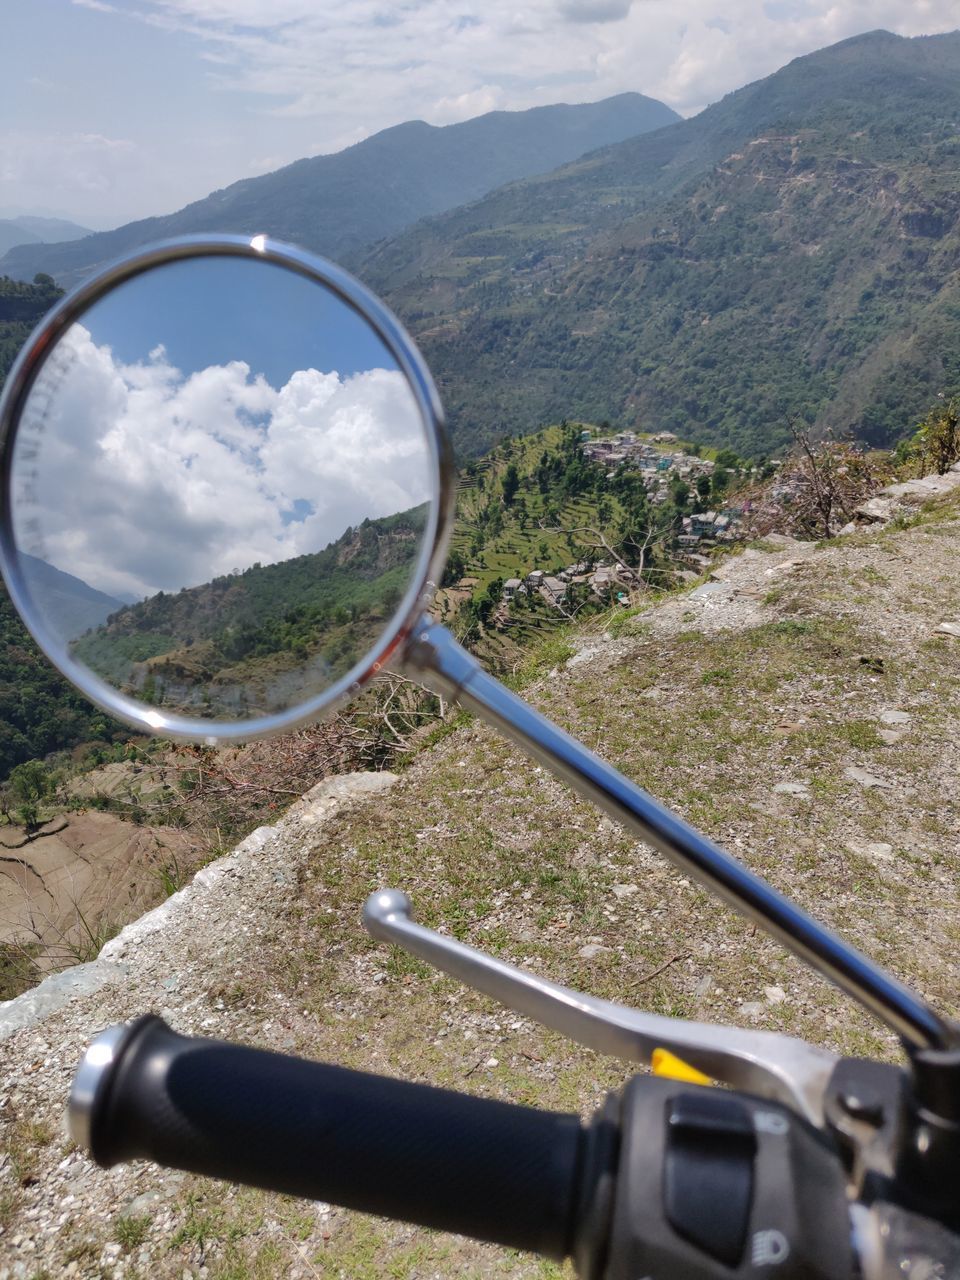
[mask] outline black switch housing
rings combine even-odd
[[[663,1187],[665,1216],[678,1234],[730,1268],[737,1266],[742,1258],[750,1217],[753,1196],[754,1162],[757,1146],[755,1130],[750,1110],[734,1097],[699,1089],[670,1099],[666,1106],[666,1136]]]

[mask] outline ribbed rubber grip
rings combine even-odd
[[[98,1086],[89,1121],[90,1151],[104,1167],[135,1158],[409,1221],[559,1258],[571,1249],[583,1134],[579,1117],[516,1106],[212,1040],[181,1037],[156,1016],[146,1016],[130,1027]]]

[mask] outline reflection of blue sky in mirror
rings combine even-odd
[[[260,259],[211,257],[179,261],[151,270],[125,283],[90,308],[81,319],[97,344],[110,346],[118,360],[130,364],[144,362],[159,344],[165,348],[169,362],[186,374],[239,359],[249,364],[252,375],[262,374],[277,389],[297,370],[313,368],[346,376],[373,368],[397,368],[395,361],[365,320],[331,290],[290,270]]]

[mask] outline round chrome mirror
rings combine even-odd
[[[107,711],[148,732],[213,743],[261,736],[306,723],[354,692],[388,662],[422,612],[442,565],[452,506],[451,463],[439,405],[428,371],[396,319],[351,277],[315,257],[259,237],[198,237],[171,242],[120,262],[66,298],[35,332],[11,373],[0,408],[4,501],[0,542],[0,566],[14,602],[44,652],[81,690]]]

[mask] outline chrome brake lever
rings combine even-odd
[[[363,923],[373,937],[396,945],[512,1009],[596,1051],[648,1065],[656,1048],[670,1051],[711,1078],[736,1088],[785,1104],[820,1129],[824,1124],[824,1092],[839,1056],[796,1039],[775,1033],[686,1021],[644,1012],[574,991],[524,971],[417,924],[412,917],[412,901],[399,890],[383,890],[370,895],[363,908]]]

